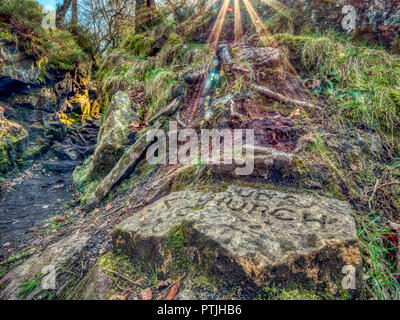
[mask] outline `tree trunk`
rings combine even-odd
[[[147,27],[153,24],[155,16],[156,16],[156,11],[155,0],[137,0],[136,2],[135,15],[135,27],[136,31],[141,31],[145,29]]]
[[[73,25],[78,25],[78,0],[72,0],[72,19],[71,21]]]
[[[56,25],[59,26],[63,24],[66,14],[71,4],[72,0],[64,0],[62,4],[61,5],[57,7],[56,14]]]

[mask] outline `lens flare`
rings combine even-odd
[[[252,22],[256,30],[260,37],[260,41],[262,42],[264,46],[271,46],[271,33],[262,22],[253,6],[249,0],[243,0]],[[290,72],[295,78],[300,79],[301,78],[294,66],[293,66],[284,52],[280,50],[280,54],[282,61],[282,65],[276,65],[275,67],[280,69],[292,92],[296,92],[297,94],[302,95],[298,88],[294,85],[293,85],[289,75],[287,72]],[[269,5],[275,9],[282,9],[286,7],[283,4],[273,0],[261,0],[265,3]],[[303,81],[299,81],[303,90],[307,93],[310,99],[315,100],[309,90],[304,84]],[[280,47],[276,42],[272,40],[272,46],[280,49]],[[282,69],[286,67],[286,71]]]
[[[227,10],[229,6],[230,0],[224,0],[211,32],[207,42],[211,50],[211,53],[215,55],[217,48],[222,30],[225,20]],[[207,66],[206,71],[202,78],[201,85],[197,89],[197,93],[195,101],[192,107],[191,115],[190,118],[191,122],[194,118],[195,114],[200,103],[201,97],[203,90],[206,78],[210,70],[212,61],[210,61]]]

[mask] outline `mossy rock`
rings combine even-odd
[[[152,37],[148,37],[142,34],[135,34],[130,40],[128,45],[128,49],[132,51],[136,54],[143,57],[146,57],[150,55],[154,44],[156,39]]]
[[[355,224],[350,207],[345,202],[324,198],[316,198],[304,195],[287,194],[273,190],[262,190],[230,186],[226,191],[215,193],[206,193],[185,191],[172,193],[147,207],[124,221],[114,229],[112,236],[114,249],[128,255],[138,265],[155,265],[160,275],[172,274],[176,276],[201,274],[213,279],[218,279],[227,284],[233,285],[245,283],[256,292],[261,288],[272,284],[283,285],[289,280],[311,288],[320,293],[333,291],[332,296],[337,298],[340,281],[344,277],[341,272],[344,265],[353,265],[357,270],[359,276],[361,261]],[[360,291],[354,290],[348,294],[354,298]]]

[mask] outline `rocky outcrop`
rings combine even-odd
[[[88,169],[86,175],[81,179],[88,181],[105,177],[119,160],[123,153],[123,150],[127,143],[129,132],[128,127],[131,122],[137,120],[134,116],[131,107],[129,96],[126,92],[119,91],[114,95],[108,108],[107,113],[100,129],[97,141],[97,145]]]
[[[7,151],[7,157],[2,157],[3,162],[10,163],[2,169],[2,173],[22,167],[27,161],[31,162],[50,150],[54,146],[54,154],[58,157],[74,161],[86,157],[88,148],[81,146],[74,152],[72,144],[87,144],[87,141],[76,141],[76,137],[72,136],[73,130],[61,122],[58,114],[75,114],[75,119],[81,112],[81,103],[75,103],[71,98],[86,88],[90,94],[90,99],[94,100],[94,91],[90,88],[91,84],[85,81],[80,83],[80,79],[86,78],[86,71],[79,67],[72,74],[55,70],[48,67],[46,62],[25,53],[16,43],[9,41],[0,41],[0,106],[5,119],[16,126],[20,126],[25,133],[22,143],[18,142],[18,150],[14,151],[12,144],[22,139],[20,135],[9,135]],[[70,141],[63,143],[67,136]],[[83,88],[82,83],[86,84]]]
[[[137,163],[142,160],[148,147],[154,142],[148,140],[146,136],[147,130],[157,130],[161,127],[162,123],[160,118],[170,116],[176,112],[182,104],[182,97],[180,96],[171,101],[148,121],[150,124],[154,123],[138,137],[134,144],[128,147],[120,157],[114,159],[114,162],[110,162],[112,168],[106,176],[101,180],[96,189],[91,195],[86,204],[86,209],[91,210],[108,194],[112,187],[125,178],[131,173]],[[102,153],[98,152],[98,156],[102,159]],[[79,179],[78,174],[75,172],[76,180]],[[96,159],[96,154],[94,156]]]
[[[117,183],[132,170],[139,160],[141,160],[145,153],[148,147],[152,143],[147,141],[146,134],[142,134],[136,141],[134,144],[127,149],[119,160],[106,177],[103,179],[101,181],[93,193],[88,200],[86,204],[86,209],[89,210],[93,209],[109,192],[113,186]],[[156,130],[160,127],[160,123],[156,122],[150,129]]]
[[[23,127],[16,123],[8,120],[4,116],[4,110],[0,105],[0,173],[6,173],[11,167],[14,161],[19,157],[20,157],[25,148],[27,141],[28,135],[26,131]]]
[[[77,232],[55,243],[48,247],[42,252],[36,254],[11,271],[2,278],[0,282],[2,289],[0,295],[0,299],[18,299],[25,298],[29,299],[37,294],[43,289],[41,284],[44,276],[49,272],[54,271],[56,276],[58,270],[67,263],[77,258],[82,251],[86,246],[89,236],[85,233],[81,232]],[[21,296],[18,289],[24,282],[36,280],[36,284],[29,296]]]
[[[313,287],[331,294],[336,294],[341,285],[343,267],[349,265],[359,270],[361,262],[355,223],[350,206],[344,202],[327,198],[285,193],[272,190],[263,190],[230,186],[226,191],[217,193],[179,192],[170,194],[145,208],[116,227],[113,233],[113,247],[128,254],[136,263],[155,264],[159,266],[160,272],[170,272],[184,264],[182,259],[196,265],[198,269],[207,274],[229,282],[240,283],[244,281],[253,288],[257,288],[275,283],[287,285],[290,283]]]
[[[13,107],[18,108],[24,108],[41,111],[48,112],[53,112],[54,108],[57,104],[57,99],[56,94],[51,88],[42,87],[35,90],[33,90],[28,93],[22,94],[17,96],[12,99],[10,103]]]
[[[364,38],[374,41],[378,41],[389,47],[395,47],[399,46],[400,21],[400,2],[396,0],[395,1],[379,0],[337,0],[331,1],[309,0],[305,1],[289,0],[280,0],[291,9],[297,9],[300,14],[298,18],[302,20],[306,23],[310,23],[321,31],[332,29],[339,31],[344,31],[342,24],[343,19],[349,14],[342,12],[343,8],[347,5],[354,6],[356,15],[355,30],[355,34]]]
[[[27,55],[19,50],[14,43],[6,41],[0,41],[0,94],[9,94],[11,89],[15,90],[15,88],[23,88],[27,86],[35,86],[39,81],[40,71],[34,58]]]

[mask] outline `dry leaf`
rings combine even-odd
[[[171,279],[167,279],[167,280],[162,281],[157,284],[157,289],[160,290],[165,288],[169,286],[175,282]]]
[[[118,293],[114,294],[114,295],[110,297],[110,300],[127,300],[127,296],[125,295],[119,294]]]
[[[132,125],[135,129],[136,128],[140,127],[141,123],[140,125],[140,122],[133,122]]]
[[[351,163],[350,166],[351,170],[355,171],[359,171],[357,170],[359,169],[357,165]]]
[[[63,216],[59,216],[59,215],[55,217],[55,221],[59,223],[62,222],[64,222],[66,218]]]
[[[106,205],[106,210],[108,210],[112,209],[112,207],[111,203],[110,203]]]
[[[295,110],[289,115],[288,119],[289,118],[290,119],[296,116],[300,115],[300,114],[302,110],[303,109],[299,108]]]
[[[178,293],[180,285],[180,279],[178,279],[175,283],[169,290],[166,295],[165,294],[164,300],[174,300]]]
[[[4,242],[3,247],[7,247],[11,245],[11,243],[9,242],[6,243],[5,244]]]
[[[152,292],[150,288],[146,289],[145,289],[141,291],[140,295],[142,300],[152,300]]]

